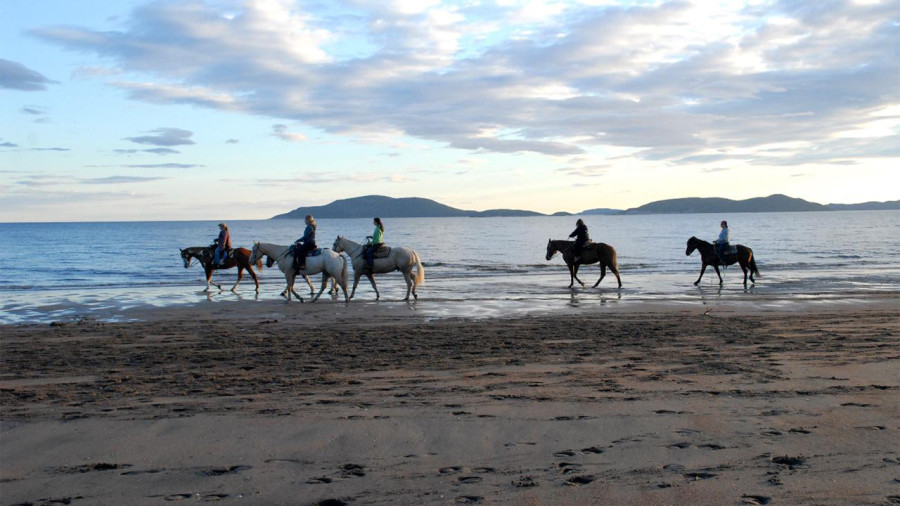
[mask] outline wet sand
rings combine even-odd
[[[134,310],[127,315],[139,321],[113,323],[94,320],[0,326],[2,426],[0,434],[0,498],[3,504],[156,504],[210,502],[239,504],[900,504],[900,299],[890,293],[847,304],[809,302],[786,310],[768,304],[642,304],[500,318],[435,318],[411,305],[358,303],[287,306],[277,301],[249,304],[201,304],[179,308]]]

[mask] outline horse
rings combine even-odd
[[[747,286],[748,272],[750,281],[755,284],[754,274],[761,276],[757,268],[754,256],[751,249],[742,245],[735,245],[736,253],[726,255],[723,262],[717,254],[715,246],[710,243],[692,236],[687,242],[686,256],[690,256],[697,249],[700,253],[702,264],[700,275],[694,285],[698,285],[708,265],[712,265],[716,272],[719,278],[719,285],[723,284],[723,280],[719,270],[719,265],[727,266],[735,263],[739,263],[744,275],[743,285]]]
[[[197,247],[190,247],[180,250],[182,260],[186,269],[190,267],[192,263],[192,259],[197,259],[203,267],[206,276],[207,286],[205,291],[208,292],[212,283],[220,290],[222,289],[220,284],[211,282],[212,271],[223,269],[230,269],[234,267],[238,267],[238,274],[237,281],[231,289],[234,293],[243,276],[243,271],[247,270],[253,279],[256,285],[256,293],[259,293],[259,281],[257,276],[251,266],[255,263],[258,269],[262,269],[262,261],[250,261],[251,252],[245,248],[233,248],[232,254],[228,255],[222,266],[213,264],[215,247],[210,247],[199,246]]]
[[[557,252],[561,252],[570,274],[570,284],[567,288],[572,288],[576,280],[583,288],[585,285],[577,276],[578,268],[582,265],[587,264],[600,263],[601,276],[592,287],[596,288],[605,276],[607,267],[616,276],[619,288],[623,287],[617,265],[617,253],[613,247],[604,243],[596,243],[592,242],[585,245],[581,253],[579,263],[574,261],[575,256],[573,252],[575,241],[549,239],[547,247],[546,260],[550,261]]]
[[[298,274],[307,284],[310,290],[310,298],[314,297],[316,293],[315,287],[308,274]],[[335,278],[331,277],[331,286],[328,292],[330,296],[336,296],[338,292],[338,287]],[[262,255],[266,258],[265,267],[270,268],[275,264],[275,259],[266,255]],[[284,298],[289,290],[285,288],[280,295]]]
[[[306,257],[306,268],[301,271],[296,271],[293,264],[294,256],[290,251],[290,246],[285,246],[259,242],[255,242],[250,258],[260,262],[264,256],[268,256],[275,261],[285,277],[287,285],[286,293],[282,293],[290,303],[291,293],[303,303],[303,298],[293,290],[296,276],[323,273],[322,285],[318,293],[312,298],[312,302],[318,300],[327,285],[329,277],[335,278],[343,290],[346,302],[350,301],[347,295],[347,263],[345,258],[340,254],[328,249],[323,249],[320,255]]]
[[[425,278],[424,268],[417,253],[412,249],[401,247],[393,247],[387,257],[374,259],[373,265],[370,271],[363,255],[364,245],[338,235],[334,243],[332,249],[337,252],[347,252],[351,259],[354,271],[354,281],[350,296],[352,300],[361,276],[365,273],[376,293],[376,301],[381,297],[376,285],[373,274],[392,272],[399,269],[402,273],[407,286],[407,294],[403,301],[408,301],[411,293],[417,301],[417,286],[424,284]],[[412,277],[412,270],[415,265],[416,275]]]

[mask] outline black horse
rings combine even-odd
[[[618,289],[622,286],[617,264],[617,254],[613,247],[604,243],[589,243],[584,246],[579,263],[574,261],[575,255],[573,254],[574,242],[566,240],[548,240],[546,258],[548,262],[557,252],[561,252],[570,274],[570,289],[577,280],[584,288],[585,284],[577,277],[578,268],[584,264],[600,263],[601,271],[601,276],[593,286],[597,287],[605,276],[607,266],[616,277],[618,282]]]
[[[760,276],[753,253],[751,249],[742,245],[735,245],[736,253],[732,254],[726,254],[723,260],[717,255],[715,245],[692,236],[687,242],[686,255],[690,256],[696,248],[700,253],[702,264],[700,275],[694,285],[698,285],[708,265],[713,266],[719,278],[719,284],[723,283],[722,277],[719,270],[719,265],[725,266],[739,263],[744,275],[744,285],[747,286],[748,272],[750,281],[755,284],[754,274]]]

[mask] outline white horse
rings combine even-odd
[[[251,259],[258,261],[267,255],[274,260],[285,277],[287,286],[285,295],[289,303],[292,294],[303,303],[303,298],[294,291],[294,283],[297,275],[305,275],[323,273],[322,285],[318,293],[312,298],[312,302],[317,301],[326,287],[329,277],[335,278],[343,290],[346,302],[350,301],[347,295],[347,260],[337,252],[327,249],[323,249],[321,254],[306,258],[306,268],[301,271],[295,271],[293,264],[293,256],[290,252],[290,247],[266,243],[255,242],[251,254]]]
[[[354,271],[354,281],[350,296],[352,300],[361,276],[365,273],[376,293],[376,301],[380,296],[373,275],[375,273],[385,273],[400,270],[407,285],[407,293],[404,301],[409,301],[410,292],[417,299],[416,287],[425,283],[425,277],[424,268],[417,253],[412,249],[400,247],[393,247],[388,257],[374,259],[374,263],[370,273],[367,267],[367,262],[363,255],[364,244],[357,243],[339,235],[335,241],[332,248],[336,252],[347,252],[351,259]],[[412,270],[415,265],[417,273],[413,279]]]

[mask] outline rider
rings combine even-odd
[[[294,262],[298,270],[305,270],[306,256],[308,252],[317,248],[315,237],[317,225],[313,215],[306,215],[305,219],[306,227],[304,231],[303,236],[294,243]]]
[[[717,249],[717,253],[720,259],[720,263],[724,264],[726,255],[729,248],[729,231],[727,221],[723,220],[720,224],[721,230],[717,240],[715,242]]]
[[[567,237],[575,237],[575,241],[573,251],[574,258],[573,263],[577,263],[580,262],[582,253],[586,244],[589,240],[588,229],[581,218],[576,221],[576,229]]]
[[[384,231],[384,227],[380,218],[376,216],[373,221],[375,227],[372,235],[367,237],[367,243],[363,251],[364,256],[367,262],[368,270],[372,270],[374,261],[373,257],[375,252],[379,249],[384,246],[383,235]]]
[[[227,224],[223,223],[219,223],[218,226],[220,230],[218,237],[214,242],[216,246],[213,264],[219,266],[224,265],[228,252],[232,249],[232,245],[230,235]]]

